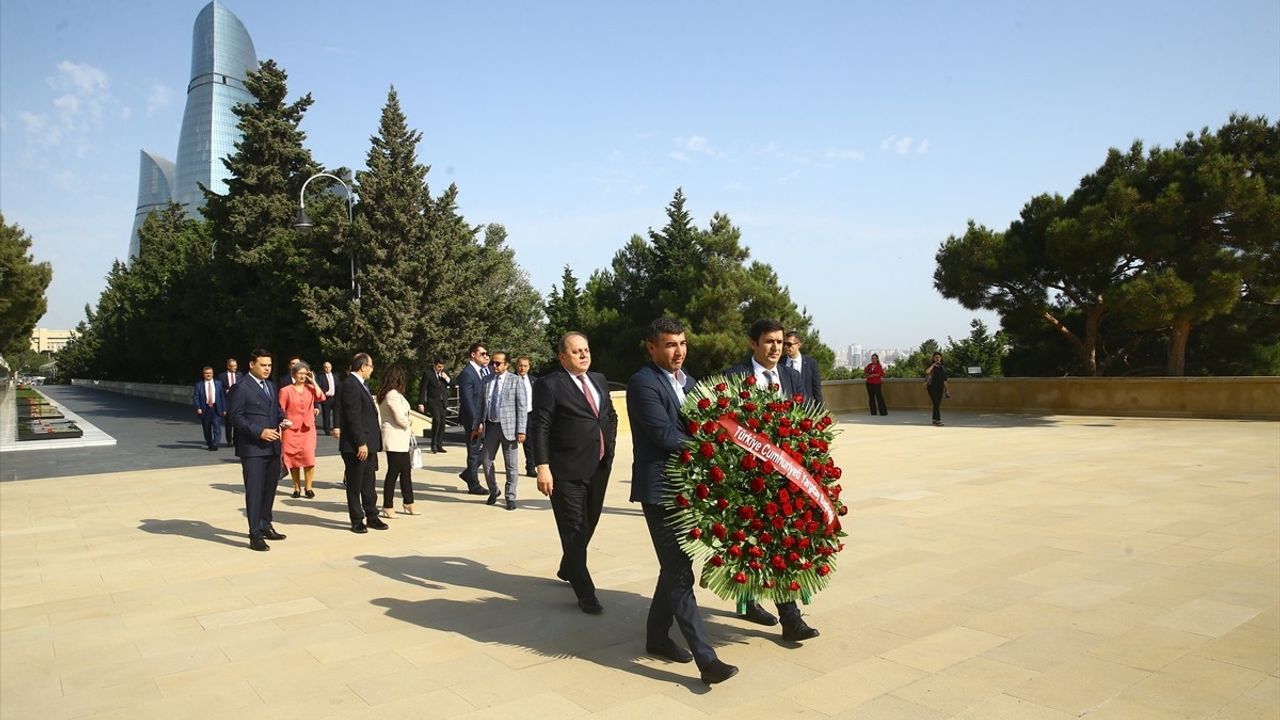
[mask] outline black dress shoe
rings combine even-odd
[[[488,496],[487,501],[486,501],[488,505],[495,505],[498,499],[499,495],[495,492],[491,492]]]
[[[367,523],[367,527],[372,529],[379,530],[385,530],[389,528],[388,524],[380,520],[369,520]]]
[[[646,645],[646,652],[651,655],[665,659],[677,663],[687,663],[693,660],[692,654],[668,638],[664,643]]]
[[[361,524],[351,526],[351,532],[359,534],[363,534],[367,533],[367,529],[365,525]]]
[[[757,602],[750,602],[746,612],[738,616],[751,622],[765,626],[772,626],[778,623],[777,618],[766,610]]]
[[[558,570],[555,576],[562,581],[571,583],[570,579],[564,575],[562,571]]]
[[[710,685],[722,682],[732,677],[738,673],[738,668],[716,659],[712,661],[709,665],[701,670],[701,680],[706,684]]]
[[[818,630],[807,625],[800,617],[791,622],[784,621],[782,635],[783,639],[791,642],[798,642],[817,637],[820,634]]]
[[[516,509],[516,501],[512,500],[508,500],[506,503],[506,508],[508,511],[512,511]]]
[[[315,491],[310,489],[305,491],[305,497],[309,499],[314,499],[316,496]]]
[[[292,498],[296,499],[301,497],[301,491],[297,490],[294,490],[291,495]]]
[[[264,531],[263,536],[267,539],[274,541],[280,541],[285,540],[287,536],[284,534],[278,532],[272,527],[270,526]]]
[[[270,549],[262,535],[250,535],[250,548],[255,551],[267,551]]]
[[[579,608],[586,614],[602,614],[603,608],[597,597],[591,596],[584,598],[579,598],[577,602]]]
[[[468,494],[475,495],[487,495],[490,493],[486,489],[480,486],[476,486],[468,489]]]

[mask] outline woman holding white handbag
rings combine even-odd
[[[387,469],[384,481],[384,497],[381,516],[390,519],[395,517],[393,500],[396,480],[399,479],[402,494],[404,514],[415,515],[412,482],[412,443],[414,439],[411,427],[410,404],[403,394],[405,387],[405,373],[399,365],[392,365],[384,374],[377,396],[381,425],[383,447],[387,455]]]

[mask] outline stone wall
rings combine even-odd
[[[943,402],[943,410],[1017,413],[1254,419],[1280,420],[1280,377],[1212,377],[1178,378],[1174,377],[1100,378],[1067,377],[1063,378],[957,378],[949,381],[951,398]],[[930,409],[930,399],[920,379],[886,379],[882,386],[889,412],[895,409]],[[823,391],[828,407],[837,411],[866,411],[868,407],[864,382],[860,380],[825,381]]]

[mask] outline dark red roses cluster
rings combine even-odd
[[[716,377],[705,380],[688,393],[683,408],[691,441],[668,461],[674,528],[689,556],[706,561],[703,577],[709,588],[727,600],[740,601],[746,598],[786,601],[806,599],[824,587],[835,567],[835,556],[843,547],[839,517],[848,513],[840,498],[842,473],[830,456],[831,416],[799,395],[783,399],[774,388],[759,387],[752,376],[731,379]],[[808,485],[833,511],[829,522],[821,503],[800,486]],[[791,467],[780,469],[773,460]]]

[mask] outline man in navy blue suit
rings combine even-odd
[[[243,373],[238,371],[238,364],[236,358],[228,358],[225,366],[226,370],[217,374],[216,378],[222,382],[224,395],[224,406],[227,404],[226,397],[233,389],[236,384],[244,377]],[[234,426],[227,420],[224,424],[226,443],[228,447],[232,446],[234,441]]]
[[[731,376],[755,375],[758,387],[770,387],[783,398],[790,398],[798,394],[807,399],[813,399],[804,387],[799,373],[788,367],[779,364],[784,346],[783,324],[773,319],[761,319],[754,322],[749,329],[749,345],[753,354],[747,360],[726,370],[725,374]],[[796,602],[778,603],[783,630],[783,638],[789,641],[797,642],[819,636],[819,631],[807,625],[802,618]],[[744,619],[763,625],[774,625],[778,620],[755,601],[749,603]]]
[[[659,576],[646,623],[646,649],[650,654],[680,663],[696,660],[703,681],[712,684],[724,681],[736,674],[739,669],[720,660],[706,639],[693,590],[693,573],[691,559],[683,550],[669,524],[663,498],[669,491],[665,469],[668,458],[690,439],[679,413],[685,394],[694,387],[694,380],[683,372],[682,367],[687,354],[685,328],[675,319],[663,317],[650,324],[645,343],[652,361],[630,377],[626,391],[627,410],[633,443],[633,458],[631,502],[640,502],[660,566]],[[692,653],[678,646],[669,636],[673,619],[679,627]]]
[[[456,382],[459,389],[459,420],[466,437],[466,464],[459,476],[465,483],[471,495],[488,495],[488,491],[480,484],[478,476],[484,453],[483,434],[485,379],[489,374],[489,354],[485,343],[476,341],[469,348],[469,360],[457,377]]]
[[[226,413],[223,386],[221,382],[214,378],[214,372],[211,366],[205,366],[202,370],[202,379],[196,382],[193,391],[192,398],[195,411],[201,420],[207,450],[216,452],[221,434],[222,420]]]
[[[269,379],[272,368],[272,357],[269,351],[257,349],[250,354],[249,375],[238,384],[236,391],[228,395],[228,416],[236,431],[236,455],[240,458],[245,489],[245,499],[251,550],[269,551],[266,540],[284,540],[286,536],[276,531],[272,523],[272,508],[280,475],[281,451],[281,430],[291,426],[279,405],[276,387]]]
[[[813,358],[803,356],[801,352],[802,342],[797,332],[793,330],[786,332],[783,345],[785,354],[782,364],[800,373],[802,393],[807,397],[820,403],[824,402],[822,393],[820,372],[817,363]]]

